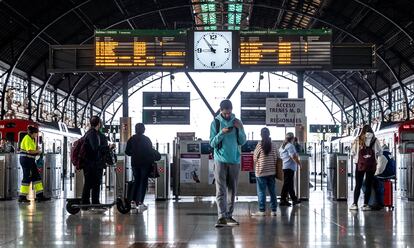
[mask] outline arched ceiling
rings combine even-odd
[[[214,26],[219,29],[240,29],[297,28],[332,28],[334,43],[355,42],[375,43],[377,50],[377,61],[378,71],[366,73],[356,72],[307,72],[305,77],[314,87],[323,92],[343,109],[354,104],[359,107],[357,102],[369,96],[377,97],[378,92],[398,82],[405,92],[408,91],[402,82],[414,73],[414,26],[413,22],[414,2],[406,0],[389,1],[385,0],[256,0],[243,1],[231,0],[222,1],[198,0],[149,0],[145,1],[119,0],[60,0],[24,1],[2,0],[0,4],[0,60],[15,68],[46,81],[49,76],[47,72],[49,45],[62,44],[91,44],[94,30],[110,28],[123,29],[146,29],[151,28],[162,29],[187,28],[208,29]],[[116,93],[121,91],[121,74],[103,73],[104,74],[52,75],[48,84],[69,93],[100,108],[115,100]],[[131,86],[152,73],[136,73],[130,75]],[[234,7],[234,13],[229,11],[230,6]]]

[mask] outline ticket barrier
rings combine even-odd
[[[397,159],[397,167],[398,189],[400,196],[404,199],[410,200],[414,200],[414,163],[413,165],[414,157],[414,153],[399,153]]]
[[[157,161],[157,166],[160,177],[156,178],[155,185],[155,199],[158,200],[168,200],[170,195],[170,166],[168,154],[161,154],[161,160]]]
[[[327,170],[327,194],[330,199],[339,201],[340,200],[347,200],[348,188],[347,171],[347,167],[348,157],[346,154],[334,153],[328,153],[325,157],[325,162]]]
[[[18,197],[19,193],[19,188],[21,181],[22,175],[22,171],[19,162],[19,155],[14,153],[0,153],[0,200],[10,200]]]
[[[43,194],[47,197],[55,198],[59,198],[62,190],[61,180],[62,178],[62,165],[63,163],[61,154],[53,153],[48,153],[43,156],[44,161],[43,165],[39,170],[42,177],[42,181],[44,189]]]
[[[212,154],[213,150],[210,146],[208,141],[181,141],[175,149],[175,154],[176,158],[174,160],[177,165],[175,168],[174,177],[175,187],[174,194],[177,196],[215,196],[216,192],[214,173],[214,160]],[[249,141],[240,149],[242,150],[241,159],[241,170],[239,174],[238,190],[237,195],[240,196],[257,196],[256,181],[253,164],[253,153],[258,141]],[[277,194],[280,194],[282,186],[282,182],[277,179],[276,186]],[[281,142],[275,142],[276,147],[280,146]]]
[[[310,190],[310,162],[311,158],[309,154],[299,154],[299,158],[301,162],[301,167],[296,171],[295,180],[295,189],[297,196],[300,200],[309,200]]]

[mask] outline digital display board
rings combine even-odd
[[[266,123],[266,110],[250,110],[242,109],[241,112],[241,119],[244,125],[265,125]]]
[[[95,30],[95,66],[101,68],[112,69],[119,69],[121,68],[134,70],[145,69],[171,69],[184,68],[186,64],[186,52],[187,40],[186,31],[174,30]]]
[[[325,125],[315,124],[311,124],[309,127],[309,132],[312,133],[339,133],[339,125]]]
[[[241,69],[272,69],[276,70],[281,69],[330,69],[332,64],[331,59],[331,50],[332,30],[317,29],[319,30],[277,30],[255,31],[240,31],[239,65]]]
[[[170,110],[150,109],[143,109],[143,123],[146,124],[168,124],[185,125],[190,124],[190,110]]]
[[[190,107],[190,92],[143,92],[143,107]]]
[[[266,98],[288,98],[288,92],[241,92],[241,107],[266,107]]]

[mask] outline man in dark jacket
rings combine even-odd
[[[133,186],[132,193],[132,201],[134,201],[139,211],[143,211],[147,209],[147,206],[143,204],[146,192],[148,185],[148,180],[150,172],[152,168],[152,163],[156,160],[160,160],[154,157],[157,152],[153,149],[151,140],[147,136],[143,135],[145,131],[145,126],[141,123],[137,123],[135,127],[135,134],[127,142],[125,153],[126,155],[131,156],[131,164],[133,172],[135,182]]]
[[[85,144],[87,153],[87,157],[85,159],[85,167],[83,168],[84,176],[84,186],[82,196],[82,204],[90,204],[90,196],[92,190],[92,204],[100,204],[99,200],[100,192],[100,187],[102,179],[103,174],[103,170],[105,166],[105,155],[102,151],[109,149],[107,140],[105,136],[99,132],[99,130],[102,124],[100,119],[97,115],[90,118],[90,128],[85,135]]]

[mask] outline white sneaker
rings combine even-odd
[[[141,204],[137,207],[138,211],[142,212],[148,209],[148,207],[146,205],[142,204]]]
[[[138,206],[133,200],[131,203],[131,209],[137,209],[138,207]]]
[[[267,214],[265,212],[259,211],[254,213],[250,214],[253,216],[264,216]]]
[[[362,208],[362,211],[371,211],[372,210],[371,206],[367,205],[369,204],[364,204]]]
[[[356,204],[352,204],[350,208],[348,209],[351,210],[358,210],[358,205]]]
[[[271,216],[277,216],[277,212],[276,211],[272,211],[271,214]]]

